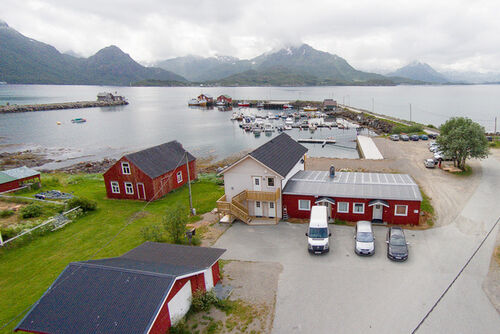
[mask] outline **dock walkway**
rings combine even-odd
[[[83,108],[102,107],[115,106],[122,105],[126,105],[129,103],[123,99],[119,101],[88,101],[68,102],[58,103],[44,104],[22,105],[16,105],[0,106],[0,113],[13,113],[26,112],[43,111],[50,110],[73,109]]]
[[[357,140],[359,148],[361,155],[364,159],[376,160],[380,160],[384,158],[383,157],[372,139],[372,138],[365,136],[357,136]]]

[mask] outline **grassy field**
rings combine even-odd
[[[16,315],[37,301],[44,292],[70,262],[88,260],[92,254],[102,247],[145,206],[145,202],[122,200],[111,200],[106,198],[105,190],[101,175],[74,175],[58,174],[49,176],[42,175],[42,185],[47,178],[49,186],[44,186],[41,190],[57,189],[66,192],[73,191],[75,195],[89,198],[98,202],[97,210],[84,215],[62,229],[39,237],[23,244],[0,250],[0,327]],[[141,227],[160,223],[164,212],[180,203],[185,206],[189,207],[188,190],[186,186],[169,194],[163,199],[152,203],[106,247],[93,258],[100,258],[118,256],[142,243]],[[193,204],[199,215],[214,209],[216,201],[224,192],[222,187],[218,185],[209,177],[192,184]],[[11,333],[13,328],[22,319],[22,315],[0,331],[0,333]],[[22,193],[22,196],[29,196],[33,193]]]

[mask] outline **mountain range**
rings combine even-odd
[[[358,71],[340,56],[317,50],[306,44],[291,46],[262,54],[252,59],[244,60],[229,56],[202,57],[196,56],[179,57],[156,62],[154,67],[147,67],[138,63],[116,46],[105,47],[92,56],[86,58],[70,51],[62,53],[52,46],[32,39],[21,34],[0,20],[0,80],[12,83],[43,84],[139,85],[178,86],[206,84],[232,86],[305,86],[328,85],[377,85],[465,83],[496,82],[500,81],[500,74],[490,73],[486,74],[455,72],[439,73],[427,64],[419,62],[413,62],[387,75]]]
[[[0,80],[12,83],[43,84],[82,84],[105,85],[129,85],[137,81],[148,79],[154,79],[169,82],[187,82],[183,77],[163,69],[145,67],[137,63],[128,55],[115,46],[111,46],[104,48],[91,57],[83,58],[61,53],[52,46],[29,38],[12,29],[4,22],[0,22]]]

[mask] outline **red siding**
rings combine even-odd
[[[220,274],[219,265],[218,261],[212,266],[212,271],[213,281],[214,287],[220,280]]]
[[[205,291],[205,285],[203,272],[189,277],[178,280],[175,282],[162,307],[157,318],[156,319],[149,332],[155,334],[162,334],[166,333],[171,326],[169,310],[168,309],[168,303],[178,292],[186,283],[188,280],[191,281],[191,287],[192,293],[198,290]]]
[[[420,201],[387,200],[389,207],[383,207],[383,221],[392,224],[410,224],[415,225],[419,223],[420,209]],[[368,206],[371,199],[345,198],[334,198],[336,202],[349,202],[349,213],[337,213],[337,204],[332,206],[332,217],[348,221],[353,221],[366,220],[371,221],[373,216],[373,207]],[[306,219],[310,218],[310,211],[298,210],[298,199],[311,200],[311,206],[313,206],[315,201],[318,197],[311,196],[291,195],[283,195],[283,206],[287,208],[287,212],[290,218],[297,218]],[[395,205],[408,205],[407,216],[395,216]],[[353,207],[354,203],[365,203],[364,214],[353,213]],[[414,213],[416,209],[418,213]]]
[[[106,189],[107,197],[117,199],[127,199],[136,200],[140,199],[137,184],[143,182],[145,193],[145,200],[149,201],[158,199],[164,196],[171,191],[182,186],[187,183],[187,171],[186,164],[182,165],[173,171],[170,171],[154,179],[152,179],[136,166],[124,157],[123,157],[111,167],[103,174]],[[192,160],[189,164],[191,181],[196,178],[196,160]],[[131,173],[128,175],[122,174],[121,162],[129,162]],[[112,193],[111,184],[112,180],[119,183],[120,193],[116,194]],[[126,194],[124,182],[132,182],[134,194]],[[177,172],[182,171],[182,182],[177,183]]]
[[[28,177],[0,184],[0,193],[16,189],[22,187],[25,182],[28,181],[36,182],[40,183],[40,175],[36,175],[34,176]]]

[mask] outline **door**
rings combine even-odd
[[[268,202],[269,207],[268,216],[271,218],[277,217],[276,216],[275,202]]]
[[[262,202],[260,201],[255,201],[255,216],[262,216]]]
[[[253,190],[256,191],[261,191],[262,187],[261,182],[261,177],[253,177]]]
[[[204,271],[205,287],[206,291],[210,291],[214,286],[213,281],[212,266]]]
[[[144,184],[142,183],[137,183],[137,190],[138,198],[141,199],[146,199],[145,195],[145,191]]]
[[[372,219],[375,220],[382,220],[383,206],[379,204],[377,204],[373,206],[373,214]]]
[[[331,203],[327,202],[328,201],[324,201],[319,205],[326,206],[327,208],[327,216],[329,222],[332,218],[332,210]]]

